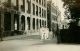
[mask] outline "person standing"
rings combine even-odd
[[[0,33],[0,38],[2,42],[3,40],[3,28],[1,26]]]
[[[45,30],[45,40],[49,38],[49,30],[46,25]]]
[[[43,36],[45,35],[44,30],[45,30],[43,26],[40,28],[40,32],[41,40],[44,40],[45,37]]]

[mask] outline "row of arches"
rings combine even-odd
[[[8,12],[5,12],[4,15],[4,31],[10,31],[12,27],[12,22],[13,24],[13,30],[21,30],[19,29],[24,30],[25,30],[25,28],[26,22],[28,25],[28,29],[29,31],[31,26],[33,27],[33,29],[37,28],[38,30],[40,25],[40,28],[43,24],[45,26],[46,25],[46,21],[39,19],[37,19],[33,18],[33,19],[32,23],[33,21],[32,26],[31,24],[31,19],[32,18],[28,17],[27,18],[27,23],[24,15],[21,16],[21,18],[20,20],[20,15],[18,14],[14,14],[14,19],[13,17],[12,19],[12,14]],[[13,21],[11,20],[13,19]],[[19,21],[21,20],[21,22]]]
[[[21,30],[25,30],[25,16],[22,15],[21,18],[21,22],[20,24],[20,19],[19,14],[14,14],[13,22],[12,19],[12,14],[8,12],[5,12],[4,15],[4,31],[10,31],[11,29],[12,24],[11,26],[12,22],[13,24],[13,29],[15,30],[19,30],[20,29],[19,26],[21,26]]]
[[[4,15],[3,28],[4,26],[4,32],[9,32],[16,31],[22,31],[26,30],[26,25],[28,25],[28,30],[34,29],[33,30],[39,29],[43,24],[45,26],[46,25],[46,21],[44,20],[33,18],[29,17],[28,16],[26,20],[26,17],[23,15],[20,16],[20,14],[13,13],[13,14],[9,12],[3,12],[5,13],[0,13],[0,21],[1,19],[1,14]],[[4,35],[6,36],[10,36],[12,34],[6,33],[8,35]],[[1,20],[0,23],[1,24]],[[1,25],[0,26],[1,28]],[[4,33],[4,34],[5,34],[5,33]]]
[[[33,18],[33,29],[37,28],[35,29],[37,29],[41,28],[42,24],[45,28],[46,24],[46,21],[39,19],[37,19]]]

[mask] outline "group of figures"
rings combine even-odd
[[[49,38],[49,30],[46,25],[44,28],[43,25],[40,29],[40,32],[41,40],[45,40]]]

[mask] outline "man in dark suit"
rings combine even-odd
[[[0,33],[0,38],[2,42],[3,40],[3,28],[1,26]]]

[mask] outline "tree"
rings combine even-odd
[[[64,8],[67,10],[65,12],[67,16],[67,12],[70,12],[71,18],[69,18],[73,20],[68,24],[70,24],[67,35],[68,35],[68,38],[64,39],[69,41],[68,42],[76,43],[80,43],[80,26],[78,25],[80,20],[79,17],[80,19],[80,0],[62,0],[64,3]],[[64,32],[64,34],[65,34],[65,33]]]
[[[67,16],[67,12],[70,12],[72,20],[73,19],[80,18],[79,15],[80,17],[80,0],[62,0],[64,3],[64,8],[67,10],[65,12]]]

